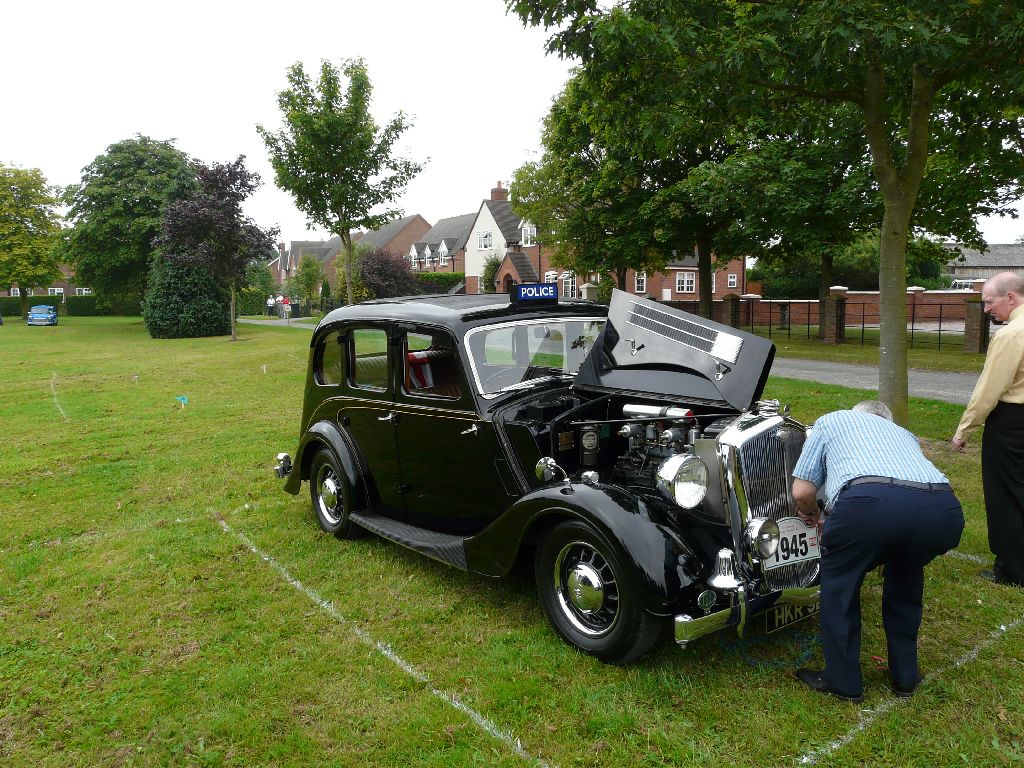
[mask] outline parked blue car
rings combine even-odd
[[[27,325],[58,325],[58,320],[56,307],[49,305],[38,305],[30,308],[27,319]]]

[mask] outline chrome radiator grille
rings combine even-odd
[[[753,436],[738,447],[740,477],[749,509],[748,517],[763,517],[775,520],[796,516],[797,512],[791,494],[792,471],[803,447],[806,435],[803,429],[782,422],[775,426]],[[818,561],[806,561],[769,570],[764,575],[764,586],[768,591],[805,586],[813,580],[819,568]]]
[[[805,438],[804,431],[782,423],[775,427],[754,436],[739,447],[740,473],[751,517],[764,517],[776,520],[786,517],[796,516],[796,509],[791,497],[790,486],[793,469],[802,449]]]

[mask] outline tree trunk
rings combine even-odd
[[[230,308],[231,330],[231,341],[237,341],[236,318],[236,286],[235,281],[231,281],[230,286]]]
[[[614,274],[618,289],[626,292],[626,281],[629,269],[624,267],[615,271]]]
[[[29,298],[27,295],[26,290],[22,288],[20,291],[20,300],[22,315],[22,321],[27,322],[29,307]]]
[[[354,304],[353,277],[353,268],[354,256],[350,230],[346,227],[340,234],[344,254],[343,259],[346,280],[347,302],[348,306]]]
[[[908,419],[908,384],[906,330],[906,245],[916,199],[926,166],[930,116],[937,85],[926,70],[914,70],[904,159],[898,168],[891,144],[896,132],[887,122],[889,111],[885,103],[885,71],[881,61],[872,61],[869,65],[861,107],[864,115],[867,139],[872,158],[872,170],[883,194],[884,210],[881,232],[879,282],[880,290],[879,399],[891,408],[895,422],[905,426]]]
[[[879,315],[879,399],[891,408],[896,423],[906,425],[908,417],[908,379],[906,333],[906,245],[910,226],[911,210],[905,206],[886,201],[881,234],[879,279],[880,294]]]
[[[696,246],[698,267],[698,314],[702,317],[711,319],[712,313],[712,300],[713,296],[711,288],[712,277],[711,256],[711,248],[710,243],[705,237],[697,240]]]

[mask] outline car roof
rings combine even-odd
[[[367,301],[334,310],[322,319],[318,328],[344,321],[401,321],[434,324],[449,328],[458,334],[473,326],[507,320],[538,317],[591,315],[604,316],[608,308],[601,303],[579,300],[560,300],[557,304],[517,306],[512,304],[508,294],[445,294],[443,295],[411,296]]]

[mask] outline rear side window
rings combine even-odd
[[[355,329],[351,335],[351,356],[352,362],[350,380],[351,386],[383,392],[388,386],[387,333],[382,329],[364,329]]]
[[[324,385],[339,385],[342,380],[342,349],[338,331],[333,331],[323,336],[318,344],[317,349],[315,369],[317,383]]]
[[[461,397],[460,377],[460,368],[454,347],[442,337],[423,333],[410,332],[405,335],[404,352],[404,388],[407,393],[415,396],[454,399]]]

